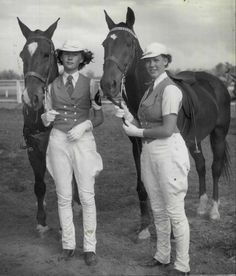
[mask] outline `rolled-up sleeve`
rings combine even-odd
[[[163,93],[162,100],[162,116],[164,116],[170,114],[178,114],[182,104],[182,91],[177,87],[173,85],[168,85],[165,89]]]

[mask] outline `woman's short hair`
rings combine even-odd
[[[168,63],[166,66],[167,67],[172,61],[172,56],[169,54],[161,54],[162,57],[167,59]]]
[[[86,50],[80,51],[81,55],[82,53],[83,58],[83,62],[80,63],[78,67],[78,70],[81,70],[85,65],[90,63],[93,59],[94,58],[94,54],[90,51]],[[57,58],[57,62],[61,65],[63,65],[61,58],[63,51],[59,50],[57,50],[56,53]]]

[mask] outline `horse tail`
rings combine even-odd
[[[222,171],[222,175],[225,179],[228,182],[230,179],[230,177],[232,173],[231,167],[230,152],[229,145],[226,140],[225,143],[225,149],[223,158]]]

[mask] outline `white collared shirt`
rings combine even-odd
[[[78,81],[79,75],[79,71],[74,72],[73,74],[68,74],[68,73],[64,71],[63,73],[63,77],[62,75],[64,85],[65,85],[67,81],[67,77],[70,75],[73,77],[72,81],[74,88],[77,81]]]
[[[170,114],[178,114],[182,104],[182,96],[183,98],[182,92],[177,86],[173,85],[169,85],[165,87],[162,98],[162,116],[164,116]],[[166,78],[168,78],[168,76],[166,72],[163,72],[162,74],[158,76],[154,83],[154,88],[162,81]]]
[[[166,74],[168,73],[164,72],[155,79],[153,88],[154,90],[156,86],[162,81],[169,76]]]

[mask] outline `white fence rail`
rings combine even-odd
[[[0,80],[0,102],[15,102],[20,103],[22,102],[21,95],[22,97],[22,92],[24,88],[24,81],[22,80]]]

